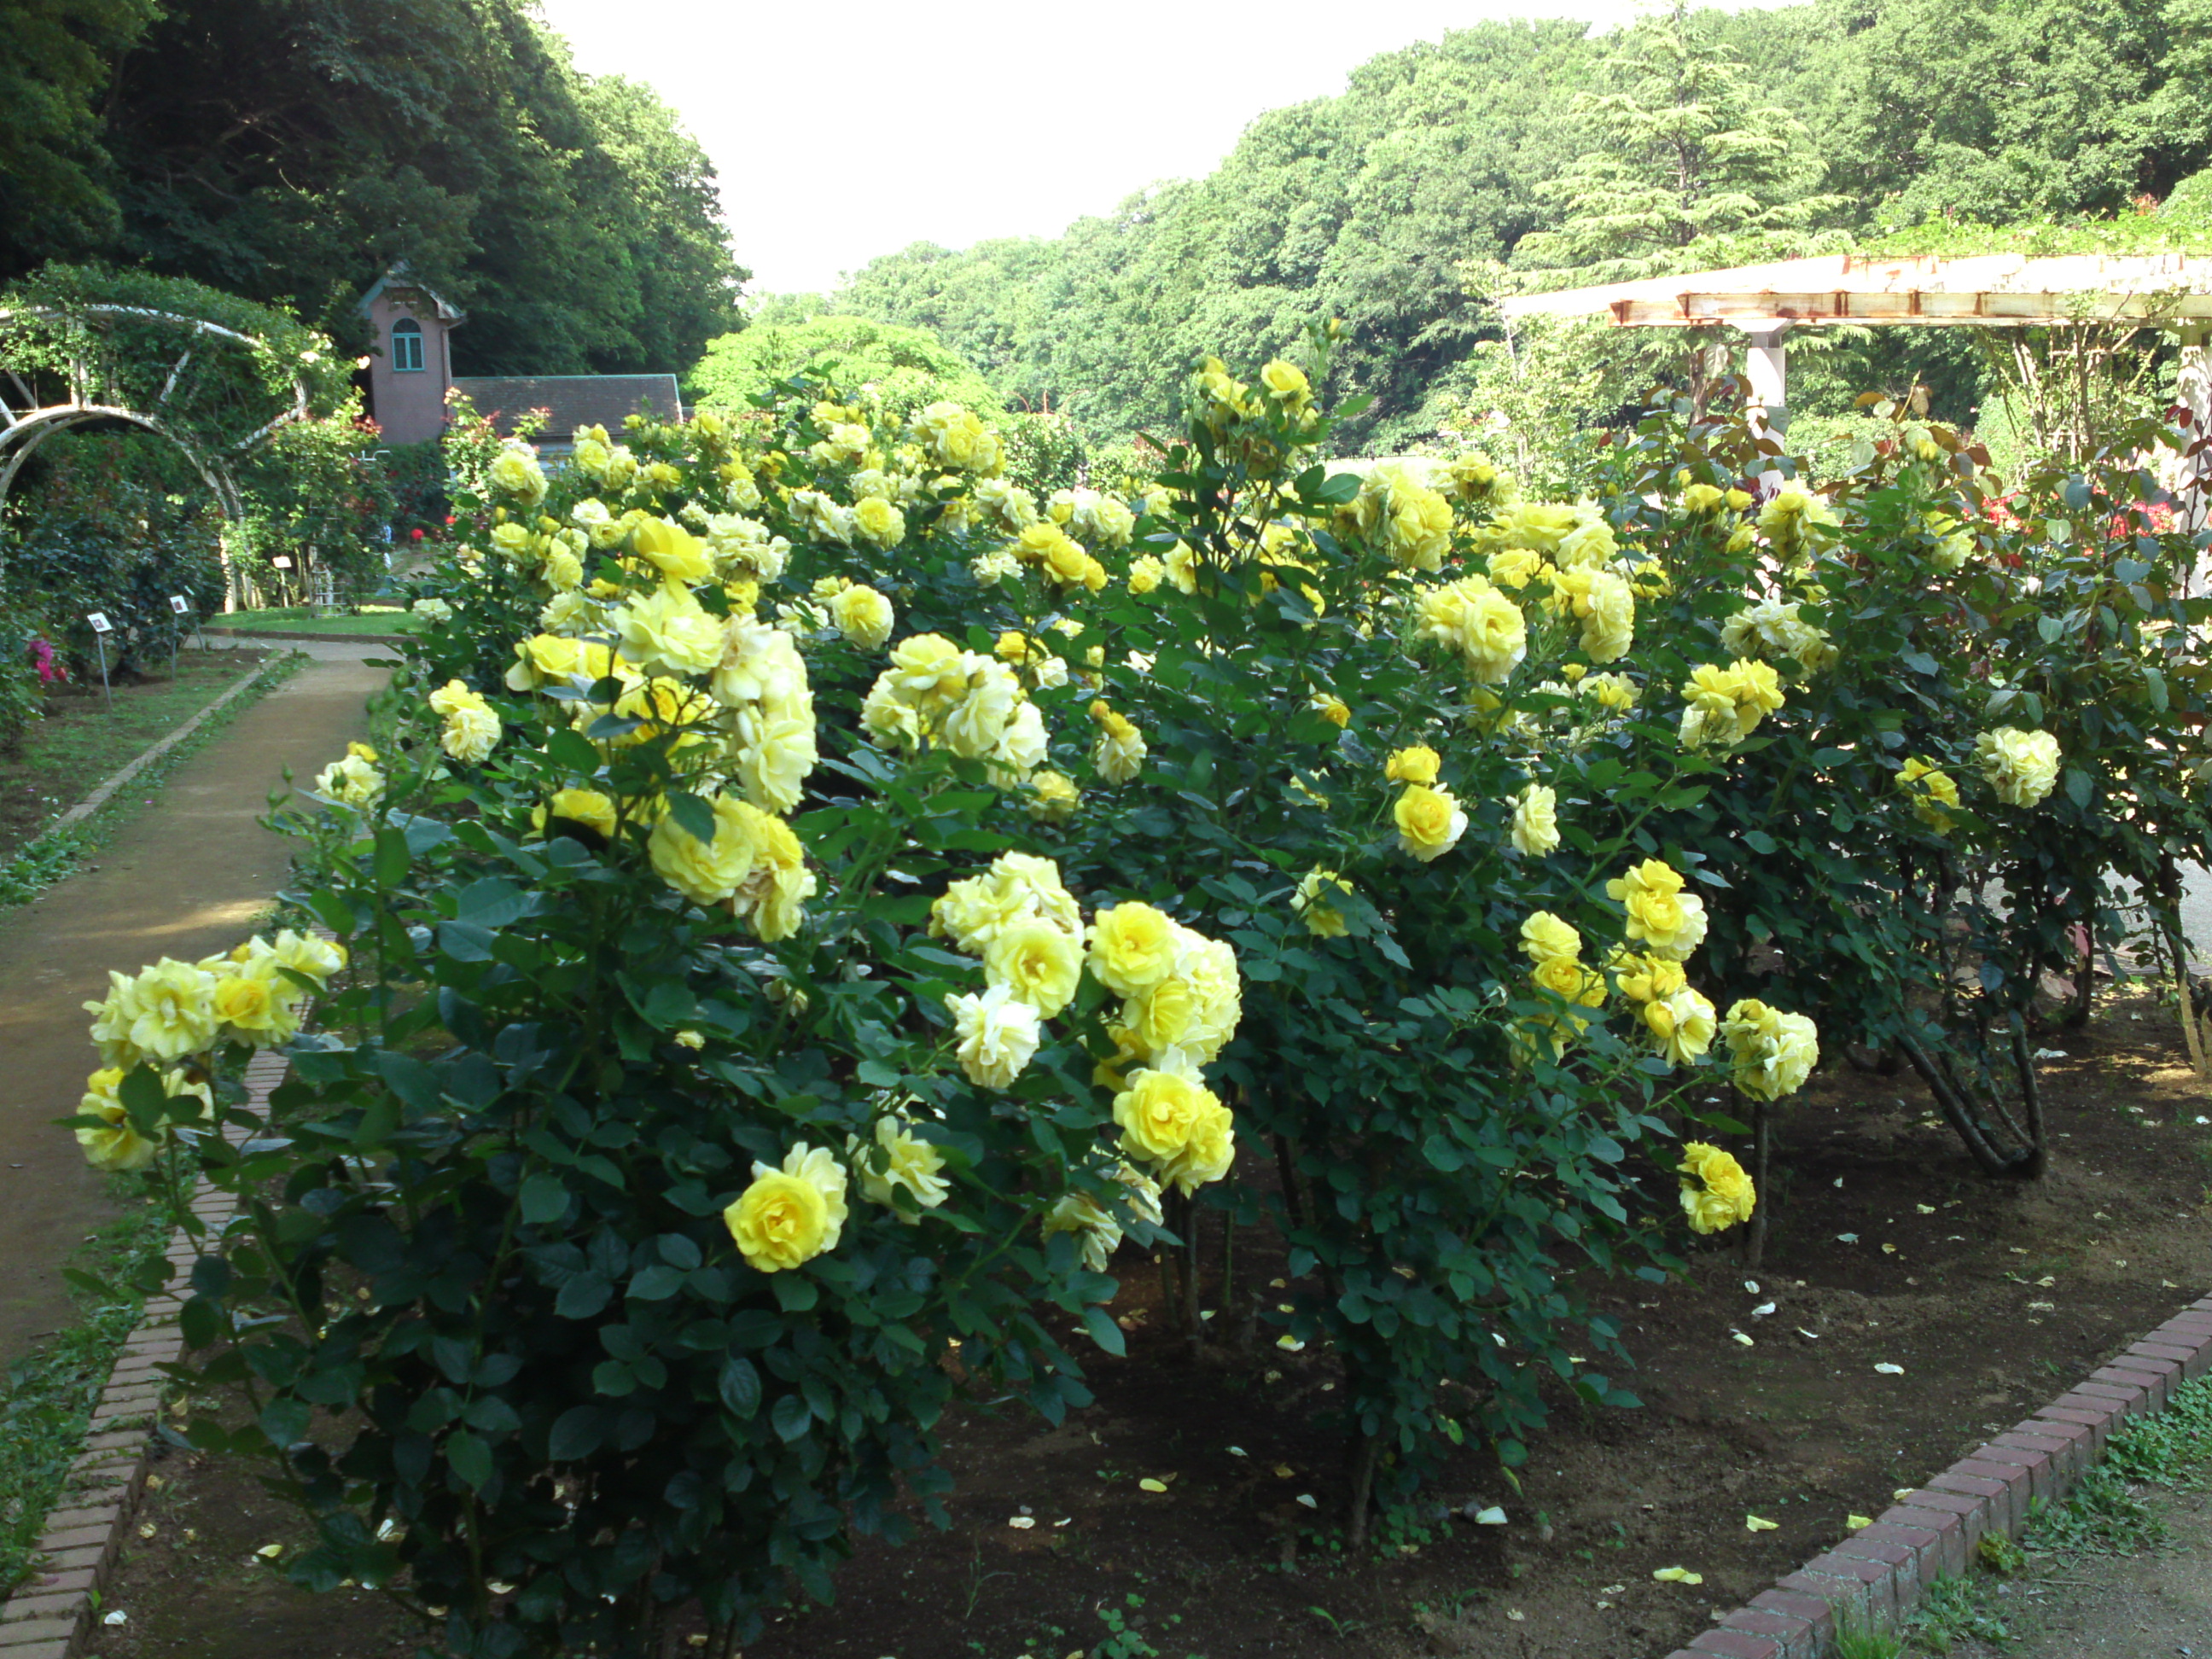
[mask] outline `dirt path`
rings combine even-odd
[[[2161,1495],[2148,1499],[2173,1531],[2172,1547],[2131,1558],[2088,1557],[2069,1561],[2052,1583],[2008,1585],[2007,1625],[2017,1640],[2000,1649],[1968,1642],[1954,1650],[1958,1659],[2089,1659],[2094,1655],[2117,1659],[2212,1659],[2212,1501],[2201,1492]]]
[[[316,645],[312,664],[236,719],[227,731],[173,773],[149,809],[126,823],[88,867],[0,921],[0,1366],[10,1363],[72,1316],[60,1268],[67,1251],[109,1213],[101,1179],[85,1165],[71,1135],[52,1121],[73,1111],[95,1058],[86,1040],[82,1001],[104,994],[110,968],[129,972],[165,954],[189,960],[231,946],[283,883],[289,869],[285,843],[256,823],[286,763],[304,779],[335,757],[365,726],[364,702],[386,676],[362,659],[385,654],[384,647]],[[102,780],[82,780],[88,793]]]

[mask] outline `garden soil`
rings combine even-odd
[[[2045,1092],[2057,1156],[2043,1182],[1991,1182],[1976,1173],[1910,1076],[1832,1070],[1781,1116],[1767,1262],[1747,1271],[1723,1243],[1698,1249],[1688,1279],[1660,1286],[1590,1279],[1587,1292],[1622,1322],[1641,1410],[1582,1411],[1564,1401],[1515,1484],[1476,1449],[1461,1453],[1419,1504],[1379,1520],[1374,1542],[1356,1559],[1344,1547],[1340,1374],[1326,1352],[1280,1352],[1264,1324],[1249,1353],[1231,1328],[1194,1364],[1187,1341],[1163,1330],[1151,1270],[1125,1259],[1117,1316],[1131,1331],[1128,1358],[1088,1361],[1098,1403],[1049,1428],[1007,1403],[970,1399],[949,1424],[951,1525],[896,1550],[867,1545],[838,1577],[836,1605],[787,1616],[746,1650],[747,1659],[1230,1659],[1257,1655],[1656,1659],[1840,1538],[1851,1524],[2051,1398],[2212,1285],[2212,1099],[2181,1059],[2179,1028],[2148,990],[2104,994],[2089,1029],[2046,1035]],[[110,1659],[398,1659],[413,1650],[404,1621],[377,1597],[346,1589],[320,1600],[288,1588],[259,1550],[310,1535],[243,1468],[170,1451],[106,1601],[126,1622],[97,1630],[92,1651]],[[2212,1539],[2175,1521],[2200,1553],[2145,1569],[2134,1606],[2148,1610],[2202,1591]],[[1250,1229],[1237,1247],[1238,1278],[1275,1302],[1279,1261]],[[2110,1651],[2159,1655],[2212,1643],[2140,1633]],[[2058,1638],[2048,1657],[2103,1650]],[[1653,1579],[1669,1566],[1701,1575],[1698,1584]],[[1242,1322],[1243,1294],[1207,1330]],[[1504,1526],[1462,1518],[1494,1504]]]
[[[98,1063],[87,1039],[83,1002],[106,994],[108,969],[131,971],[164,955],[191,960],[229,948],[240,939],[287,878],[287,842],[257,823],[285,767],[310,776],[366,728],[365,699],[383,684],[387,671],[366,665],[378,647],[319,647],[311,664],[238,716],[204,749],[179,764],[86,866],[33,902],[0,917],[0,1366],[12,1362],[76,1315],[60,1271],[68,1251],[113,1212],[101,1178],[87,1167],[71,1135],[53,1121],[76,1110],[86,1074]],[[103,781],[83,778],[80,795]]]

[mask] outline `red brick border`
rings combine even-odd
[[[1892,1624],[1911,1609],[1926,1584],[1940,1573],[1964,1573],[1984,1534],[2018,1535],[2033,1500],[2060,1498],[2100,1456],[2107,1437],[2130,1419],[2160,1411],[2179,1384],[2212,1371],[2212,1296],[2194,1303],[2070,1390],[1908,1493],[1879,1517],[1669,1655],[1669,1659],[1820,1659],[1827,1653],[1839,1612],[1863,1624]]]
[[[167,1384],[160,1367],[180,1358],[184,1342],[175,1323],[199,1249],[179,1228],[169,1243],[170,1288],[148,1298],[138,1326],[123,1346],[93,1414],[85,1445],[74,1461],[58,1506],[48,1514],[38,1549],[44,1568],[0,1605],[0,1659],[78,1659],[94,1626],[95,1611],[143,1492],[148,1471],[148,1446]],[[265,1114],[269,1094],[284,1078],[289,1063],[280,1054],[264,1051],[249,1060],[244,1075],[251,1109]],[[202,1180],[190,1206],[203,1223],[217,1234],[235,1212],[228,1197]],[[224,1132],[235,1141],[246,1132],[232,1127]]]

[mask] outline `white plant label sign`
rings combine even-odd
[[[96,634],[103,635],[112,630],[112,624],[105,612],[94,612],[88,615],[87,620]]]

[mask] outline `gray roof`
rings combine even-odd
[[[468,397],[479,413],[489,416],[501,432],[507,433],[517,418],[532,410],[544,410],[550,416],[540,434],[547,441],[566,444],[578,429],[599,425],[617,437],[625,417],[640,413],[670,421],[680,419],[681,407],[676,375],[665,373],[609,375],[559,375],[454,378],[453,389]]]

